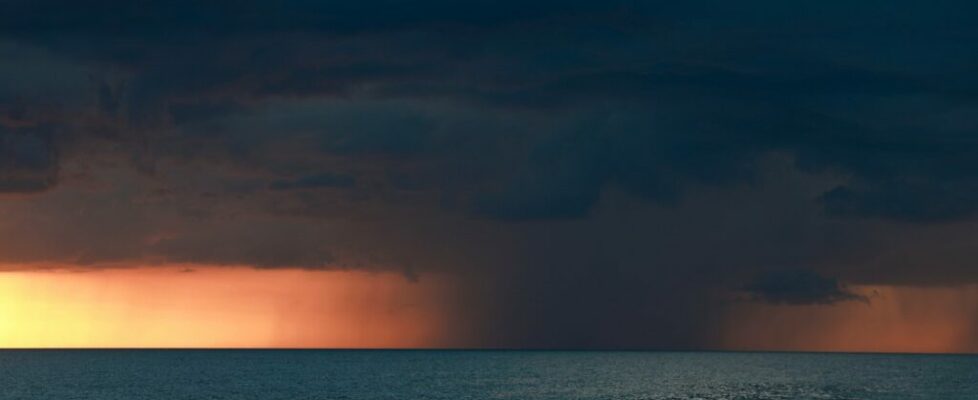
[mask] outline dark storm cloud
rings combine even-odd
[[[769,271],[761,274],[743,288],[754,300],[778,304],[802,305],[807,304],[830,304],[842,301],[868,301],[867,297],[848,291],[836,278],[823,277],[812,270],[791,270]]]
[[[463,277],[473,331],[509,330],[485,341],[496,346],[702,346],[727,292],[746,289],[759,300],[788,305],[860,300],[844,284],[978,282],[978,276],[964,260],[974,258],[974,215],[978,207],[978,93],[975,4],[960,1],[912,2],[698,2],[614,1],[528,2],[368,1],[364,2],[262,1],[168,2],[9,0],[0,3],[0,192],[34,192],[3,204],[13,217],[0,220],[0,232],[18,237],[0,245],[6,261],[68,261],[86,265],[137,260],[278,268],[397,268],[419,275],[435,270]]]

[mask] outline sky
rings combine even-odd
[[[977,5],[966,1],[547,1],[440,1],[178,0],[148,4],[119,0],[0,0],[0,314],[0,347],[420,347],[978,352],[978,46]]]

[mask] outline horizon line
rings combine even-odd
[[[545,348],[529,347],[525,348],[513,347],[368,347],[361,348],[329,347],[4,347],[0,346],[0,351],[289,351],[380,352],[384,351],[411,352],[437,351],[452,352],[589,352],[684,353],[781,354],[846,355],[900,355],[923,356],[978,356],[978,352],[925,352],[903,351],[851,351],[819,350],[779,350],[707,349],[667,349],[645,348]]]

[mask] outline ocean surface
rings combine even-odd
[[[64,400],[81,399],[116,400],[253,399],[647,399],[978,399],[978,356],[753,353],[474,351],[425,351],[205,350],[0,350],[0,399]]]

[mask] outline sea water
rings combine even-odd
[[[0,399],[64,400],[79,399],[116,400],[247,399],[454,399],[745,399],[978,399],[978,356],[962,356],[774,353],[669,352],[463,351],[173,350],[0,350]]]

